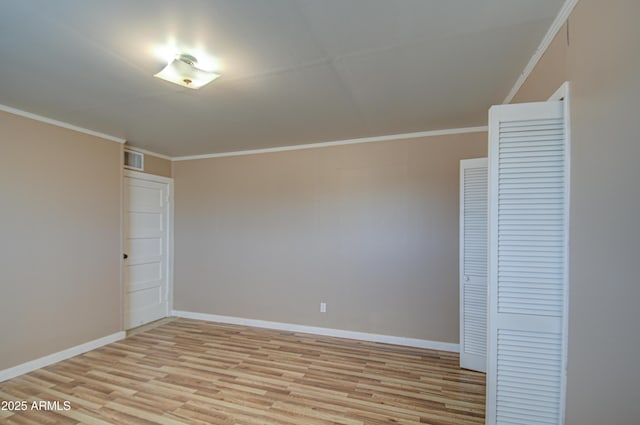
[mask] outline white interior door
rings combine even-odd
[[[487,239],[488,219],[488,162],[487,158],[462,160],[460,164],[460,366],[464,368],[482,372],[486,372],[487,325],[487,259],[488,243]]]
[[[125,328],[129,329],[168,316],[169,310],[170,255],[169,238],[170,210],[169,205],[171,184],[167,181],[158,181],[155,177],[133,172],[126,172],[124,179],[124,242]]]
[[[538,103],[493,106],[490,111],[489,122],[489,332],[487,390],[487,424],[563,424],[564,418],[567,331],[566,326],[568,279],[567,259],[568,253],[568,199],[569,177],[567,125],[565,119],[565,102],[551,101]]]

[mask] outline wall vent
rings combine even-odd
[[[144,171],[144,154],[142,153],[124,149],[124,167],[128,169],[140,171]]]

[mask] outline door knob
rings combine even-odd
[[[123,259],[127,259],[128,258],[128,254],[124,253],[123,255]]]

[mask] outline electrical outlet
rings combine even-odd
[[[320,305],[320,312],[322,313],[326,313],[327,309],[327,304],[325,302],[321,302]]]

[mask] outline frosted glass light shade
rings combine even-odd
[[[218,78],[220,75],[213,72],[205,71],[200,69],[195,66],[197,62],[194,57],[187,55],[181,55],[177,57],[158,73],[153,76],[176,84],[185,87],[193,89],[198,89]]]

